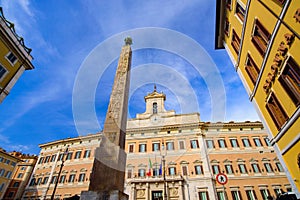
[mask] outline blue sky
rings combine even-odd
[[[91,59],[106,57],[117,54],[111,52],[120,52],[123,42],[117,39],[128,33],[135,35],[142,30],[147,30],[145,34],[133,37],[133,54],[131,79],[132,83],[129,101],[129,117],[134,118],[135,114],[144,112],[144,97],[148,92],[152,92],[155,82],[159,91],[163,91],[167,95],[166,109],[174,109],[177,113],[200,112],[201,121],[215,121],[212,115],[213,105],[218,106],[213,100],[221,87],[211,87],[209,83],[211,79],[210,65],[214,64],[223,84],[225,97],[221,97],[225,104],[224,116],[221,121],[255,121],[259,119],[225,51],[214,49],[215,1],[207,0],[171,1],[126,1],[64,0],[56,1],[20,0],[16,1],[6,0],[1,0],[0,4],[3,8],[5,17],[14,23],[17,33],[25,38],[25,44],[32,49],[34,70],[25,72],[14,87],[9,95],[0,106],[0,146],[9,151],[16,150],[26,153],[33,153],[38,154],[39,150],[38,144],[69,137],[75,137],[79,135],[76,127],[79,123],[86,128],[87,132],[95,133],[101,129],[107,108],[115,71],[118,59],[114,57],[108,65],[99,66],[103,71],[97,83],[92,104],[100,127],[92,125],[88,113],[86,119],[74,122],[74,91],[74,83],[82,84],[91,82],[91,77],[87,77],[81,82],[77,82],[83,69]],[[167,36],[158,37],[150,40],[146,33],[153,30],[171,32],[187,38],[182,40],[171,39]],[[200,50],[198,55],[186,41],[196,42]],[[170,43],[167,49],[159,45],[170,39]],[[173,52],[168,49],[182,48],[186,52]],[[110,45],[112,49],[108,47],[103,51],[104,45]],[[193,61],[198,62],[200,66],[194,66]],[[83,108],[81,115],[86,115]],[[149,45],[143,47],[142,42]],[[92,65],[100,61],[94,61]]]

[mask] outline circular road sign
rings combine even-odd
[[[219,173],[218,175],[217,173],[216,180],[219,184],[224,185],[228,182],[228,179],[226,175],[222,173]]]

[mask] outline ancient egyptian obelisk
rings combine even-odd
[[[81,200],[123,200],[128,199],[127,195],[123,193],[126,161],[126,154],[124,150],[125,144],[128,103],[128,98],[130,77],[131,57],[132,52],[131,49],[132,39],[128,37],[125,40],[125,44],[122,48],[111,94],[109,105],[106,115],[103,132],[103,137],[99,147],[96,149],[94,162],[92,172],[90,179],[89,191],[81,192]]]

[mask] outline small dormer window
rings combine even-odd
[[[157,114],[157,103],[155,103],[157,102],[153,103],[153,114]]]

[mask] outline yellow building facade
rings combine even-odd
[[[0,199],[4,199],[4,195],[12,179],[14,172],[15,174],[17,163],[21,160],[16,157],[12,155],[11,155],[4,150],[0,148]]]
[[[294,0],[229,0],[225,1],[217,0],[215,45],[217,49],[225,48],[230,57],[235,68],[241,79],[248,94],[270,135],[270,141],[277,151],[279,159],[284,161],[284,166],[288,171],[288,176],[294,190],[300,199],[300,136],[299,132],[300,128],[299,112],[300,98],[300,56],[299,52],[300,46],[300,1]]]
[[[4,99],[10,92],[12,88],[16,82],[20,77],[25,70],[29,70],[34,69],[34,67],[31,62],[33,58],[30,54],[32,50],[25,46],[24,39],[17,34],[14,27],[14,24],[5,18],[2,8],[0,6],[0,104]]]
[[[12,156],[19,159],[19,161],[17,164],[8,186],[2,199],[5,200],[21,199],[22,196],[25,188],[28,183],[31,176],[38,157],[35,155],[23,154],[19,152],[14,152],[13,152],[8,153]]]

